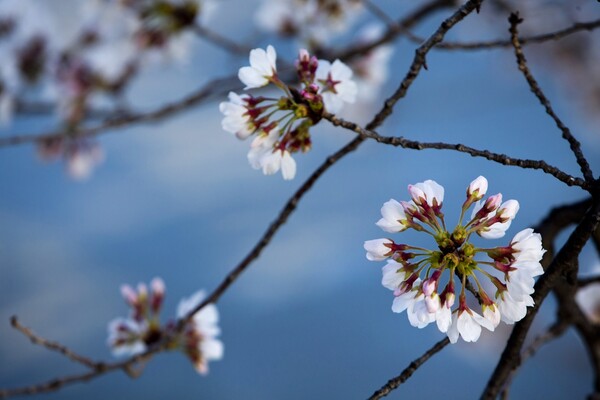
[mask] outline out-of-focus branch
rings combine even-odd
[[[72,137],[91,137],[120,128],[126,127],[135,123],[147,123],[154,122],[187,110],[214,95],[228,91],[231,86],[238,85],[238,79],[236,75],[228,77],[215,79],[202,86],[202,87],[189,95],[175,102],[160,107],[148,112],[143,112],[111,118],[95,126],[80,128],[67,134]],[[58,130],[40,134],[26,134],[0,138],[0,147],[3,147],[46,140],[58,139],[66,135],[64,130]]]
[[[542,43],[559,40],[579,32],[588,31],[592,31],[600,27],[600,20],[585,22],[578,22],[566,28],[552,32],[520,38],[521,45]],[[496,40],[473,42],[442,42],[435,46],[435,49],[446,50],[461,50],[472,51],[504,48],[508,48],[513,45],[511,40],[501,39]],[[422,43],[424,39],[412,34],[406,36],[415,43]]]
[[[360,55],[365,54],[382,45],[392,41],[401,34],[410,34],[409,29],[426,17],[431,15],[436,11],[451,7],[456,4],[456,0],[434,0],[420,6],[394,24],[388,24],[388,28],[382,36],[370,42],[357,44],[340,51],[325,50],[317,53],[318,56],[322,56],[326,58],[333,59],[338,58],[344,61],[350,60]]]
[[[232,40],[225,37],[220,34],[201,25],[196,24],[192,28],[195,34],[200,37],[205,39],[227,51],[234,54],[247,55],[251,48],[247,46],[243,45],[237,43]]]
[[[571,150],[575,156],[585,179],[589,183],[594,182],[594,177],[587,160],[583,154],[580,143],[573,135],[570,130],[555,113],[551,105],[549,100],[545,95],[528,68],[526,59],[524,55],[519,37],[518,26],[523,20],[519,17],[518,13],[514,13],[509,17],[510,27],[511,41],[515,54],[519,70],[522,72],[531,90],[543,106],[546,112],[553,120],[562,133],[563,138],[569,143]]]
[[[13,328],[14,328],[24,335],[34,344],[40,345],[50,350],[55,351],[70,359],[87,367],[93,369],[97,368],[100,364],[84,356],[78,354],[67,347],[57,342],[47,340],[34,333],[32,330],[19,323],[17,316],[12,316],[10,321]]]
[[[461,144],[455,144],[440,142],[423,142],[411,140],[401,137],[388,137],[379,135],[377,132],[362,127],[357,124],[342,119],[330,114],[325,114],[324,117],[336,126],[340,126],[357,133],[365,138],[369,138],[381,143],[408,149],[419,150],[431,149],[444,150],[451,150],[469,154],[474,157],[482,157],[501,164],[509,166],[515,166],[527,169],[537,169],[553,176],[569,186],[578,186],[589,190],[592,186],[580,178],[576,178],[549,164],[542,160],[518,159],[503,154],[491,152],[487,150],[480,150]]]
[[[412,376],[414,372],[430,358],[441,350],[450,343],[449,338],[444,338],[433,346],[420,357],[410,363],[408,367],[403,370],[401,374],[391,379],[371,396],[368,400],[377,400],[386,396],[398,387]]]

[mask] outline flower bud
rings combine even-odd
[[[519,210],[519,205],[518,201],[514,200],[508,200],[500,206],[496,214],[501,218],[503,222],[514,219],[514,218]]]
[[[472,201],[478,201],[482,199],[485,195],[487,191],[488,187],[488,182],[486,178],[482,176],[480,176],[471,182],[467,190],[467,198],[472,199]]]
[[[373,239],[375,240],[364,241],[364,248],[367,252],[366,256],[368,260],[373,261],[380,261],[385,259],[391,255],[393,251],[392,252],[391,246],[395,243],[389,239]]]

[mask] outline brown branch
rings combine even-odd
[[[371,396],[368,400],[376,400],[386,396],[398,387],[412,376],[414,372],[430,358],[441,350],[450,343],[449,339],[447,337],[438,342],[420,357],[410,363],[408,367],[404,369],[400,375],[391,379]]]
[[[139,372],[135,368],[135,366],[146,362],[150,356],[145,353],[130,358],[121,362],[107,363],[97,363],[93,370],[88,372],[70,375],[53,379],[46,382],[29,386],[11,389],[0,389],[0,399],[18,396],[31,395],[56,391],[65,386],[75,383],[79,383],[88,381],[110,372],[121,370],[133,378],[139,376]]]
[[[426,55],[436,44],[442,42],[446,33],[455,25],[472,12],[479,9],[483,0],[469,0],[448,18],[444,20],[438,29],[420,46],[416,49],[414,59],[407,74],[399,87],[391,97],[386,100],[382,109],[375,117],[372,124],[367,125],[367,130],[372,130],[381,125],[386,118],[391,114],[396,103],[405,96],[409,88],[417,77],[422,68],[427,69],[426,62]]]
[[[11,325],[14,328],[25,336],[34,344],[40,345],[52,351],[56,351],[66,357],[89,368],[94,369],[100,364],[84,356],[78,354],[67,347],[57,342],[47,340],[36,334],[30,329],[20,324],[18,320],[17,316],[12,316],[10,320]]]
[[[585,22],[578,22],[566,28],[557,31],[525,37],[520,40],[522,45],[543,43],[562,39],[576,33],[586,31],[592,31],[600,27],[600,20]],[[446,50],[472,50],[470,51],[505,48],[513,47],[512,40],[497,39],[495,40],[463,43],[465,42],[444,42],[435,46],[435,49]],[[415,43],[422,43],[424,39],[412,34],[406,36]]]
[[[514,13],[509,16],[510,26],[511,41],[515,54],[519,70],[523,73],[532,93],[536,96],[545,109],[546,113],[553,119],[555,123],[562,133],[562,137],[569,143],[571,150],[575,156],[586,181],[590,183],[594,181],[594,177],[588,162],[582,152],[580,143],[572,134],[570,130],[555,113],[549,101],[528,68],[526,59],[524,55],[519,37],[518,26],[523,20],[519,17],[518,13]]]
[[[391,137],[381,136],[376,132],[367,128],[363,128],[357,124],[344,120],[326,112],[323,117],[336,126],[340,126],[357,133],[363,137],[372,139],[380,143],[409,149],[418,150],[432,149],[441,150],[451,150],[468,154],[474,157],[481,157],[508,166],[515,166],[526,169],[537,169],[553,176],[560,181],[570,186],[577,186],[588,190],[593,186],[585,181],[567,174],[558,168],[548,164],[542,160],[521,159],[510,157],[504,154],[496,153],[485,150],[480,150],[461,144],[455,144],[440,142],[423,142],[411,140],[401,137]]]

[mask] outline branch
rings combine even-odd
[[[587,190],[593,186],[582,179],[573,177],[554,166],[548,164],[542,160],[519,159],[510,157],[504,154],[496,153],[485,150],[480,150],[461,144],[455,144],[440,142],[423,142],[411,140],[401,137],[387,137],[379,135],[378,133],[367,128],[363,128],[357,124],[342,119],[326,112],[323,117],[331,122],[334,126],[340,126],[357,133],[363,137],[372,139],[380,143],[391,145],[408,149],[419,150],[431,149],[444,150],[451,150],[469,154],[474,157],[481,157],[508,166],[515,166],[526,169],[534,169],[541,170],[546,173],[553,176],[569,186],[578,186]]]
[[[557,31],[520,38],[521,45],[540,43],[562,39],[575,33],[586,31],[592,31],[600,27],[600,20],[585,22],[578,22],[566,28]],[[444,42],[435,46],[436,49],[445,50],[470,50],[470,51],[491,49],[506,48],[513,46],[512,41],[503,39],[495,39],[497,40],[464,43],[458,42]],[[424,39],[412,34],[406,36],[415,43],[422,43]]]
[[[519,69],[523,74],[531,90],[535,95],[544,107],[547,114],[554,120],[556,125],[562,132],[562,137],[569,143],[571,150],[575,156],[585,179],[589,183],[594,182],[594,176],[586,159],[582,152],[580,143],[572,134],[567,126],[561,121],[552,108],[550,102],[541,89],[528,68],[526,59],[522,49],[521,43],[518,36],[518,25],[523,21],[518,15],[518,13],[514,13],[509,16],[510,26],[511,41],[514,51]]]
[[[17,316],[12,316],[10,320],[12,327],[14,328],[24,335],[34,344],[40,345],[52,351],[55,351],[70,359],[87,367],[93,369],[97,368],[100,363],[95,362],[85,356],[81,356],[60,343],[49,341],[36,334],[30,329],[20,324],[18,320]]]
[[[414,59],[407,74],[399,87],[391,97],[387,99],[382,110],[376,115],[371,124],[366,125],[366,130],[372,130],[381,125],[386,118],[391,114],[396,103],[405,96],[409,88],[417,77],[422,68],[427,69],[426,62],[426,55],[436,44],[442,42],[446,33],[455,25],[472,12],[478,10],[483,0],[470,0],[465,3],[454,13],[449,18],[445,19],[435,33],[426,40],[420,47],[416,49]]]
[[[430,358],[441,350],[450,343],[449,339],[447,337],[438,342],[420,357],[409,364],[409,366],[403,370],[401,374],[391,379],[371,396],[368,400],[377,400],[388,395],[389,393],[397,388],[412,376],[414,372]]]
[[[220,34],[205,27],[197,24],[198,25],[194,25],[192,29],[196,35],[207,40],[221,48],[231,53],[236,54],[243,55],[247,55],[251,49],[251,48],[247,46],[241,45],[225,37]]]
[[[76,129],[75,131],[67,133],[71,136],[79,138],[96,136],[107,131],[119,128],[123,128],[135,123],[147,123],[154,122],[186,110],[198,104],[213,95],[225,92],[227,88],[238,83],[237,75],[228,77],[215,79],[202,86],[201,88],[180,100],[160,107],[152,111],[142,113],[130,114],[106,120],[98,125],[92,127]],[[0,148],[13,145],[17,145],[45,140],[58,139],[66,135],[64,129],[41,134],[26,134],[0,138]]]

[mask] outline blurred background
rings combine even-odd
[[[112,360],[106,341],[109,320],[129,312],[118,291],[122,283],[148,282],[157,275],[163,278],[168,289],[163,317],[173,316],[179,300],[202,288],[210,292],[250,250],[291,195],[324,159],[353,138],[353,134],[321,123],[313,132],[313,150],[295,157],[299,169],[294,180],[285,182],[280,175],[266,176],[247,165],[248,144],[222,130],[218,103],[227,99],[224,93],[171,118],[115,130],[96,138],[104,159],[86,179],[72,179],[63,160],[43,161],[34,144],[0,148],[0,387],[19,387],[82,370],[79,366],[34,345],[9,327],[9,316],[16,315],[36,332],[95,359]],[[366,261],[363,241],[387,236],[375,226],[381,205],[391,198],[407,200],[407,185],[431,178],[446,187],[444,210],[448,224],[456,222],[467,185],[480,174],[489,179],[490,192],[519,200],[521,209],[506,237],[493,242],[506,245],[514,234],[539,222],[553,207],[585,198],[583,190],[568,187],[540,171],[503,166],[460,153],[431,150],[417,152],[367,142],[328,171],[310,191],[264,253],[218,302],[225,359],[210,364],[208,376],[199,376],[180,352],[157,355],[137,381],[118,372],[44,396],[49,399],[160,398],[248,399],[365,398],[444,336],[433,325],[421,330],[411,327],[405,314],[391,313],[392,293],[380,285],[382,264]],[[518,71],[511,48],[467,52],[432,50],[422,73],[379,132],[418,140],[460,143],[517,157],[544,160],[575,176],[580,175],[574,156]],[[597,75],[599,31],[578,33],[563,42],[526,46],[531,69],[559,115],[579,139],[594,172],[600,170],[600,136],[595,87],[600,86]],[[214,78],[231,76],[248,63],[247,55],[232,54],[204,39],[191,35],[182,54],[162,56],[142,67],[120,101],[137,110],[151,109],[178,99]],[[478,398],[497,361],[511,329],[502,323],[495,333],[484,331],[477,344],[459,342],[434,357],[389,398],[419,397]],[[513,398],[582,398],[592,390],[592,371],[580,339],[571,331],[527,362],[510,390]],[[279,38],[261,28],[254,12],[266,9],[257,1],[222,0],[202,24],[236,42],[253,47],[275,44],[280,60],[292,61],[303,40]],[[600,18],[597,1],[554,2],[528,1],[518,5],[525,19],[522,32],[541,33]],[[346,108],[340,115],[356,122],[366,123],[395,89],[409,67],[416,45],[401,37],[393,42],[393,54],[386,63],[387,75],[374,99]],[[508,37],[507,13],[487,2],[480,15],[472,14],[448,35],[448,40],[473,41]],[[44,30],[54,23],[57,36],[74,30],[88,2],[71,0],[48,2],[30,0],[28,15],[42,14]],[[62,126],[65,113],[16,113],[0,130],[0,136],[53,131]],[[323,46],[338,49],[355,39],[354,32],[380,20],[366,9],[358,10]],[[373,1],[394,20],[425,2],[397,2]],[[452,10],[443,8],[414,28],[413,33],[427,38]],[[532,337],[553,323],[555,303],[549,296],[535,322]],[[581,256],[581,275],[600,267],[596,251],[589,245]],[[430,246],[429,238],[410,231],[393,237],[415,245]],[[62,92],[33,91],[28,96],[59,100]],[[93,106],[103,107],[111,102],[98,98]]]

